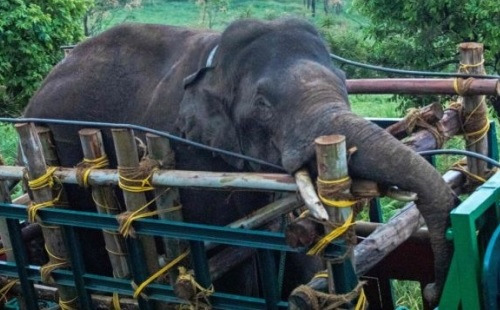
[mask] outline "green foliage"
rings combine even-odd
[[[228,10],[231,0],[196,0],[196,4],[200,9],[201,21],[202,25],[206,25],[209,28],[213,28],[217,18],[219,19],[228,14]]]
[[[15,130],[13,126],[9,124],[4,124],[0,123],[0,137],[2,137],[0,140],[0,157],[4,159],[6,164],[13,165],[15,161],[17,150],[16,146],[17,144],[17,136]]]
[[[380,64],[415,69],[433,69],[437,70],[448,69],[450,62],[456,61],[457,43],[473,41],[485,43],[485,63],[491,71],[498,72],[500,64],[500,7],[497,0],[468,1],[464,0],[455,1],[449,0],[421,1],[389,0],[377,0],[369,1],[355,0],[354,5],[362,13],[371,19],[371,24],[366,28],[366,32],[375,42],[373,52],[377,57]]]
[[[0,5],[0,83],[5,91],[0,92],[0,115],[17,115],[27,103],[29,99],[39,85],[43,78],[57,61],[62,58],[62,53],[59,47],[81,40],[83,36],[82,20],[85,13],[91,4],[91,0],[1,0]]]

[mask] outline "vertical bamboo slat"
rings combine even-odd
[[[160,212],[159,218],[175,221],[183,221],[182,212],[180,201],[179,193],[177,188],[171,188],[165,192],[165,188],[155,189],[155,196],[159,196],[156,202],[157,207]],[[174,169],[175,165],[175,158],[168,139],[149,133],[146,135],[149,157],[159,162],[162,169]],[[182,253],[183,249],[187,249],[187,244],[178,239],[170,238],[163,238],[165,249],[166,261],[169,262],[176,258]],[[169,272],[170,283],[174,284],[178,274],[177,268],[172,268]]]
[[[118,165],[122,167],[139,167],[139,160],[135,138],[132,130],[124,129],[112,129],[112,133],[115,147]],[[142,245],[145,256],[147,269],[151,275],[159,269],[158,256],[154,239],[153,237],[145,236],[137,236]],[[144,193],[136,193],[123,190],[123,194],[127,210],[133,212],[145,205],[147,202],[146,197]]]
[[[471,43],[462,43],[459,45],[461,69],[459,70],[472,74],[485,74],[483,62],[484,61],[483,54],[483,44],[469,42]],[[487,111],[485,100],[485,96],[463,96],[463,105],[464,115],[472,113],[478,109],[484,109]],[[467,164],[470,172],[483,178],[485,177],[486,171],[486,162],[474,158],[468,157],[467,160]],[[487,135],[472,144],[466,146],[467,150],[485,155],[488,153],[488,146]]]
[[[45,162],[42,145],[39,139],[33,124],[29,123],[23,123],[14,125],[20,138],[20,146],[27,169],[29,179],[33,180],[42,176],[47,173],[47,168]],[[56,226],[45,226],[39,222],[42,226],[42,231],[45,241],[46,248],[53,255],[49,255],[49,264],[56,264],[60,262],[53,256],[68,261],[68,256],[67,251],[64,246],[64,242],[62,233],[60,227]],[[60,301],[64,301],[69,306],[73,308],[77,308],[77,297],[76,290],[72,287],[57,285],[59,291]],[[54,200],[52,189],[48,187],[44,187],[33,191],[33,199],[34,203],[41,203]]]
[[[110,232],[103,230],[103,234],[106,248],[112,265],[114,278],[130,278],[130,273],[127,262],[126,247],[123,237],[116,233]],[[82,129],[79,132],[84,158],[90,160],[94,160],[106,156],[101,131],[97,129]],[[98,212],[104,214],[110,214],[115,215],[120,213],[120,209],[116,201],[112,187],[100,186],[93,186],[91,190],[93,199],[95,203]]]

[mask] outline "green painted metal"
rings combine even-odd
[[[486,217],[490,217],[491,212],[495,213],[496,225],[498,225],[499,212],[498,203],[500,196],[500,173],[497,173],[454,210],[451,213],[452,234],[454,246],[454,251],[452,262],[439,307],[441,309],[459,309],[459,308],[471,310],[482,309],[482,289],[481,284],[482,254],[480,250],[478,239],[479,229],[491,221],[488,222]]]
[[[484,305],[486,309],[498,309],[500,306],[500,235],[500,224],[496,229],[491,238],[484,256],[484,260],[482,274],[482,283],[484,299]]]
[[[34,287],[33,281],[28,279],[27,275],[27,271],[25,267],[28,263],[28,259],[25,250],[24,244],[21,233],[21,228],[19,222],[15,220],[7,218],[7,227],[11,238],[12,248],[15,258],[17,273],[15,277],[19,278],[20,283],[23,293],[23,300],[25,305],[28,310],[37,310],[39,309],[35,292]]]

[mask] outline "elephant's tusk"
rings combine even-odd
[[[295,174],[295,180],[301,196],[307,208],[312,216],[317,219],[322,220],[328,220],[329,218],[328,214],[325,208],[321,202],[318,196],[314,187],[311,179],[306,169],[299,169]]]
[[[399,189],[399,188],[393,186],[388,188],[385,194],[388,197],[399,201],[408,202],[415,201],[418,199],[418,195],[416,193]]]

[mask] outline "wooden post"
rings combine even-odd
[[[14,125],[20,137],[20,144],[24,162],[27,168],[29,180],[34,180],[46,174],[47,169],[41,143],[36,133],[34,125],[30,123],[21,123]],[[64,246],[63,235],[59,226],[42,226],[42,231],[45,241],[46,249],[51,253],[49,256],[49,264],[57,264],[63,261],[68,261],[68,253]],[[77,308],[77,297],[76,290],[72,287],[57,285],[59,291],[60,301],[64,302],[69,306],[73,308]],[[35,204],[54,200],[52,189],[48,187],[44,187],[39,189],[33,190],[33,198]],[[37,222],[41,223],[39,217]]]
[[[133,132],[132,130],[124,129],[112,129],[112,133],[115,147],[118,165],[122,167],[139,167],[139,161],[136,143]],[[154,238],[149,236],[137,236],[142,245],[145,256],[147,269],[151,275],[159,269],[158,256],[155,243]],[[133,212],[145,205],[147,201],[144,193],[136,193],[123,190],[123,194],[127,210]]]
[[[157,209],[165,212],[159,213],[159,218],[169,220],[182,222],[183,220],[182,211],[180,201],[179,193],[177,188],[171,188],[165,192],[165,187],[159,187],[155,189],[155,196],[160,195],[156,202]],[[175,158],[168,139],[149,133],[146,135],[149,157],[159,162],[162,169],[174,169],[175,165]],[[169,238],[163,239],[167,264],[182,254],[183,251],[188,248],[188,244],[179,239]],[[178,275],[178,268],[172,268],[169,272],[170,283],[174,284]]]
[[[422,120],[431,125],[433,125],[443,118],[444,113],[443,108],[440,103],[433,103],[418,110],[418,117]],[[408,135],[408,131],[414,129],[409,127],[415,127],[416,124],[418,126],[417,119],[413,120],[408,120],[408,116],[403,120],[396,123],[386,128],[386,131],[397,138],[400,139]]]
[[[12,250],[12,245],[9,232],[7,227],[7,223],[6,218],[0,217],[0,239],[3,245],[3,250],[6,257],[6,261],[11,262],[15,262],[14,256]],[[6,183],[2,180],[0,180],[0,202],[10,203],[11,199],[8,187]],[[4,164],[1,156],[0,155],[0,169]]]
[[[485,74],[483,62],[483,44],[470,42],[472,43],[462,43],[459,45],[460,59],[460,71],[472,74]],[[485,101],[485,96],[463,96],[463,112],[466,118],[471,113],[478,111],[485,111],[487,114],[487,109]],[[475,152],[485,155],[487,155],[488,149],[487,135],[476,141],[472,140],[477,138],[472,137],[471,141],[466,141],[466,149]],[[484,178],[486,174],[486,163],[477,159],[468,157],[467,160],[467,164],[470,172]],[[467,124],[464,122],[464,127],[467,128]],[[467,119],[463,121],[467,122]]]
[[[124,238],[119,234],[103,230],[103,234],[105,243],[113,270],[113,274],[115,278],[130,278],[130,273],[127,262],[127,252]],[[97,129],[82,129],[79,132],[83,153],[85,159],[94,160],[106,156],[101,131]],[[92,186],[92,197],[96,205],[98,213],[116,215],[121,212],[114,196],[113,188],[105,186]]]
[[[329,136],[322,136],[315,139],[316,149],[316,155],[318,170],[318,178],[326,182],[340,180],[348,177],[347,162],[347,157],[345,140],[345,136],[339,135],[331,135]],[[333,264],[331,260],[327,265],[329,277],[329,290],[331,293],[335,292],[339,294],[350,292],[355,287],[357,280],[352,283],[344,283],[344,281],[349,282],[343,277],[337,278],[336,274],[342,269],[352,267],[351,263],[353,256],[352,248],[347,250],[345,261]],[[345,208],[327,207],[327,211],[329,215],[330,221],[336,224],[342,224],[348,219],[352,212],[352,208]],[[349,194],[349,185],[347,189],[340,194]],[[330,199],[336,197],[324,197]],[[334,276],[336,281],[333,284]]]

